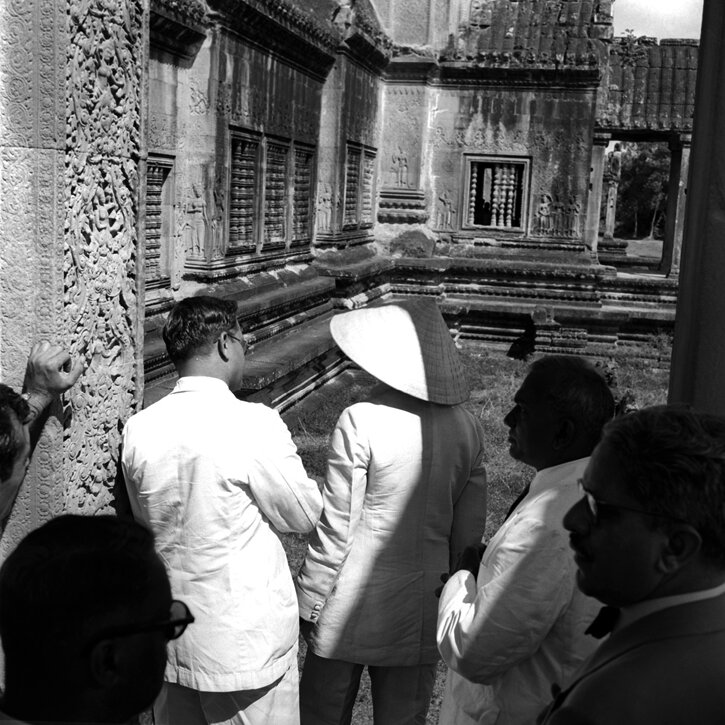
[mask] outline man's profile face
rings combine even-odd
[[[657,596],[657,587],[661,580],[657,565],[667,535],[654,528],[654,521],[644,513],[615,507],[618,505],[641,510],[647,508],[627,493],[625,480],[615,452],[605,443],[597,446],[582,478],[582,488],[596,500],[597,513],[596,519],[584,497],[576,503],[564,517],[564,526],[570,533],[570,542],[578,569],[577,582],[582,592],[612,606],[625,606]]]
[[[4,521],[9,515],[21,484],[26,474],[30,460],[30,441],[29,426],[20,422],[16,416],[12,414],[14,433],[15,439],[20,441],[20,446],[16,455],[10,475],[7,479],[0,481],[0,521]]]
[[[534,467],[538,470],[548,467],[554,451],[554,441],[556,416],[544,396],[547,381],[543,376],[535,373],[528,375],[514,397],[514,406],[504,418],[504,423],[510,428],[508,441],[510,455],[515,459]]]

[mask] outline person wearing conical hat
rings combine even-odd
[[[470,397],[461,361],[444,321],[434,300],[423,297],[336,315],[331,322],[332,336],[345,355],[380,381],[367,400],[348,407],[341,415],[332,436],[323,499],[323,514],[310,540],[296,584],[302,628],[308,647],[300,688],[301,725],[320,723],[349,723],[363,667],[369,667],[375,725],[424,723],[434,682],[438,657],[435,635],[438,602],[435,594],[441,572],[450,570],[465,546],[481,542],[486,516],[486,478],[482,427],[462,404]]]

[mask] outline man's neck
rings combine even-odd
[[[186,377],[206,377],[218,379],[225,383],[228,387],[230,386],[229,371],[223,368],[210,364],[205,364],[200,361],[191,361],[187,363],[177,365],[177,371],[179,378]]]

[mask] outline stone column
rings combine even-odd
[[[605,224],[605,231],[603,237],[604,240],[611,241],[614,237],[614,233],[616,217],[616,211],[618,191],[618,179],[610,176],[607,180],[607,194]]]
[[[669,402],[689,403],[702,410],[725,415],[725,331],[722,324],[725,319],[725,164],[725,136],[720,128],[725,114],[725,66],[722,62],[722,48],[725,43],[725,4],[720,0],[705,0],[704,5],[696,91],[691,167],[687,199],[674,345],[671,368]]]
[[[31,343],[42,338],[63,345],[88,368],[63,405],[55,407],[33,457],[33,462],[0,545],[2,558],[26,532],[63,511],[94,513],[111,509],[122,425],[139,399],[142,329],[139,301],[138,251],[144,151],[144,82],[146,71],[148,0],[126,0],[120,4],[96,0],[0,0],[0,289],[0,375],[3,381],[19,388]]]
[[[584,241],[589,248],[593,262],[597,263],[597,249],[599,233],[599,226],[605,164],[605,156],[606,148],[611,138],[611,134],[603,132],[595,132],[593,141],[590,178]]]
[[[677,277],[679,273],[683,233],[685,218],[685,208],[689,167],[691,134],[681,134],[672,139],[670,143],[671,156],[668,189],[668,197],[663,254],[659,270],[669,277]]]

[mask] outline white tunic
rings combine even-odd
[[[321,497],[316,483],[307,477],[288,430],[278,413],[266,406],[238,401],[223,381],[212,377],[182,377],[170,395],[132,417],[124,430],[123,468],[134,516],[154,531],[157,549],[168,570],[173,596],[187,603],[196,619],[180,639],[169,642],[165,680],[198,690],[218,692],[254,689],[270,684],[285,673],[296,654],[298,631],[297,601],[284,550],[272,526],[283,532],[308,532],[315,526],[321,510]]]
[[[489,542],[476,579],[467,571],[457,572],[445,585],[439,604],[437,639],[440,653],[450,668],[439,721],[441,725],[465,725],[474,724],[521,725],[535,722],[537,714],[551,701],[551,683],[564,684],[579,665],[600,643],[584,632],[599,611],[601,603],[580,593],[576,585],[576,567],[562,521],[565,514],[581,497],[577,483],[590,459],[584,458],[539,471],[532,481],[529,493]]]

